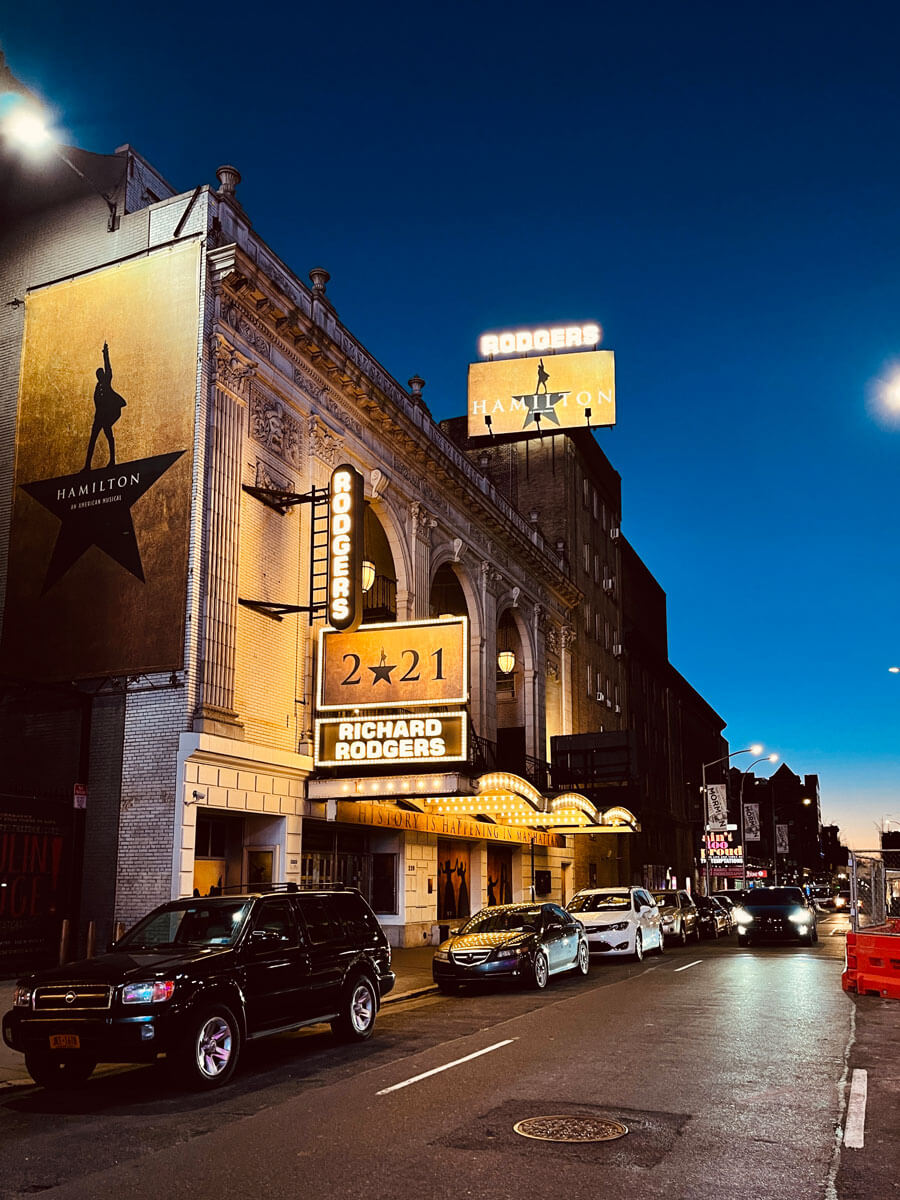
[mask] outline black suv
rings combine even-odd
[[[380,1001],[394,986],[390,946],[376,917],[358,890],[344,888],[320,891],[282,890],[179,900],[160,905],[122,936],[104,955],[33,974],[17,982],[13,1009],[3,1016],[2,1031],[6,1045],[25,1054],[26,1068],[39,1085],[58,1088],[77,1085],[87,1079],[98,1062],[143,1062],[165,1053],[168,1067],[186,1084],[203,1090],[223,1085],[235,1071],[243,1041],[327,1021],[341,1039],[362,1041],[371,1035]]]

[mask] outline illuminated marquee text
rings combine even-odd
[[[602,335],[601,327],[593,322],[579,326],[561,326],[481,335],[479,342],[479,353],[484,357],[507,354],[596,346],[600,342]]]

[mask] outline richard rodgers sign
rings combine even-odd
[[[465,713],[444,714],[427,713],[413,716],[357,718],[329,718],[316,721],[316,766],[342,766],[386,761],[400,763],[435,763],[457,761],[467,756]]]

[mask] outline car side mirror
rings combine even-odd
[[[449,929],[448,934],[451,937],[459,936],[460,931],[458,927],[453,929]]]

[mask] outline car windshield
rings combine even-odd
[[[790,887],[773,887],[771,888],[758,888],[751,890],[743,900],[743,906],[747,908],[762,907],[772,905],[797,905],[805,902],[805,898],[800,888]]]
[[[496,910],[486,909],[476,914],[459,930],[460,934],[507,932],[521,930],[535,930],[540,927],[542,912],[540,907],[518,910]]]
[[[674,891],[659,891],[652,894],[658,906],[662,907],[667,906],[675,906],[677,903],[677,893]]]
[[[175,906],[152,912],[116,942],[117,949],[154,949],[187,946],[219,946],[233,944],[241,930],[249,910],[249,901],[237,901],[214,903],[197,901],[193,904]]]
[[[587,912],[621,910],[631,910],[632,903],[630,894],[623,894],[611,892],[600,892],[576,895],[567,906],[569,912]]]

